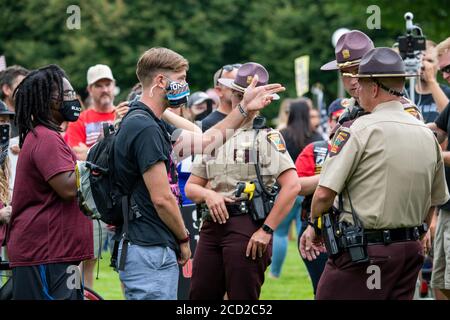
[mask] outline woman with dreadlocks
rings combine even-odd
[[[76,94],[62,69],[54,64],[31,72],[20,84],[15,91],[16,124],[19,130],[19,144],[21,151],[18,161],[12,203],[12,212],[7,243],[10,262],[13,272],[13,299],[83,299],[79,272],[77,266],[81,261],[93,258],[92,224],[79,210],[76,199],[76,180],[74,171],[76,159],[70,148],[64,141],[60,133],[60,126],[63,121],[77,121],[81,109],[80,103],[76,98]]]

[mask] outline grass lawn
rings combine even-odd
[[[285,263],[284,263],[280,279],[272,279],[267,276],[268,270],[266,273],[266,279],[262,288],[261,300],[298,300],[313,299],[313,295],[311,282],[305,266],[299,255],[296,246],[296,241],[289,241],[288,251]],[[100,261],[100,268],[99,279],[95,280],[94,289],[96,291],[107,300],[119,300],[123,299],[118,274],[109,265],[110,256],[108,252],[104,252],[103,257]]]

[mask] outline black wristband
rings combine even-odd
[[[272,235],[274,231],[271,227],[265,224],[263,224],[262,229],[264,231],[267,233]]]

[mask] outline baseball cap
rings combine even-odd
[[[328,108],[328,117],[330,117],[335,113],[340,111],[344,111],[345,109],[344,103],[346,99],[338,98],[331,103]]]
[[[189,108],[193,106],[194,105],[200,104],[206,101],[212,104],[213,101],[205,92],[199,91],[194,93],[188,98],[187,107]]]
[[[112,74],[112,72],[108,65],[98,64],[90,67],[87,72],[87,81],[88,85],[91,85],[101,79],[108,79],[113,81],[115,80]]]

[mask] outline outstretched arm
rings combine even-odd
[[[181,158],[194,154],[211,154],[215,148],[220,146],[234,133],[231,129],[235,129],[241,126],[241,125],[247,117],[240,112],[236,107],[226,118],[207,131],[203,134],[199,134],[190,132],[182,132],[178,138],[174,146],[174,151],[177,156]],[[286,89],[279,84],[270,84],[263,86],[256,87],[258,77],[256,74],[250,85],[245,91],[241,104],[243,111],[251,117],[252,113],[262,109],[272,102],[272,94],[284,91]]]

